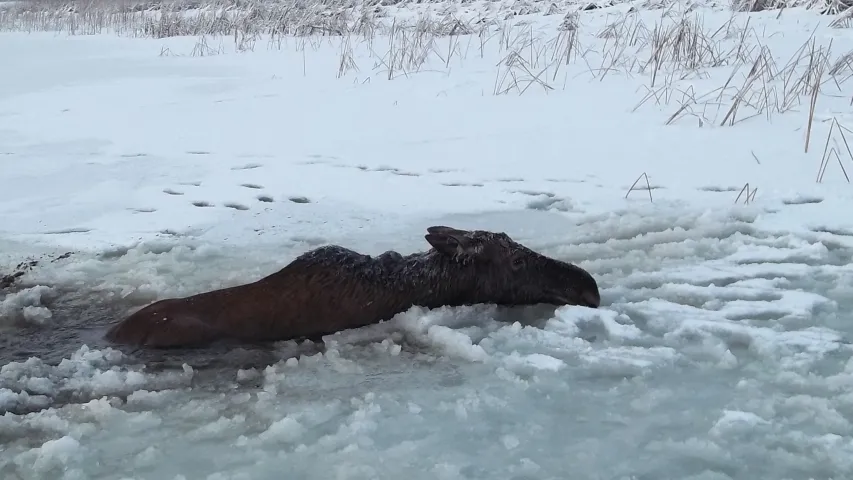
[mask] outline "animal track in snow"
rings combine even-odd
[[[208,155],[212,152],[207,151],[197,150],[191,150],[186,152],[186,153],[192,155]]]
[[[292,202],[297,203],[303,204],[310,203],[310,201],[307,197],[301,196],[292,196],[294,197],[289,197],[288,200]]]
[[[264,187],[261,185],[249,183],[245,183],[240,185],[243,187],[253,189],[261,189]]]
[[[263,164],[257,163],[250,163],[242,165],[231,167],[231,170],[245,170],[258,168],[263,166]]]
[[[806,195],[798,195],[795,197],[782,200],[783,204],[788,205],[816,204],[822,202],[824,198],[814,196]]]
[[[156,209],[152,208],[131,208],[128,210],[130,210],[134,213],[152,213],[157,211]]]
[[[182,195],[185,193],[178,191],[168,188],[167,188],[162,191],[165,193],[171,195]]]
[[[401,170],[397,168],[388,166],[381,166],[374,168],[372,168],[362,164],[358,165],[334,164],[333,166],[341,168],[352,168],[360,170],[366,172],[387,172],[395,175],[402,176],[418,177],[422,175],[420,173],[412,172]]]
[[[210,207],[214,206],[210,203],[205,201],[193,201],[192,204],[193,205],[197,207]]]
[[[543,211],[549,211],[554,210],[562,212],[574,211],[574,207],[570,200],[558,197],[553,192],[530,190],[514,190],[510,192],[539,198],[529,201],[526,206],[527,209]]]
[[[401,176],[421,176],[417,173],[403,171],[397,168],[383,165],[378,167],[374,169],[367,169],[364,171],[387,172]]]
[[[482,187],[485,186],[481,183],[476,183],[454,182],[450,182],[448,183],[442,183],[441,185],[449,187]]]
[[[179,182],[180,185],[189,186],[197,186],[195,187],[201,186],[202,182],[198,181],[190,181],[188,182]]]
[[[504,178],[499,178],[495,180],[498,182],[506,183],[523,182],[524,180],[525,179],[518,177],[502,177]]]
[[[244,211],[249,209],[249,207],[244,205],[232,202],[222,204],[226,207],[231,208],[238,210]]]
[[[699,187],[698,190],[702,191],[713,192],[733,192],[738,191],[742,188],[736,187],[731,186],[727,187],[711,186]]]
[[[274,200],[271,196],[267,195],[260,195],[256,197],[258,201],[270,203],[274,201]]]
[[[339,168],[355,169],[366,172],[386,172],[400,176],[418,177],[422,175],[416,172],[406,171],[393,167],[385,165],[373,168],[363,164],[351,165],[339,163],[335,163],[330,165]],[[303,164],[319,164],[321,163],[328,164],[328,162],[322,161],[313,161],[309,162],[300,162]]]
[[[585,180],[581,179],[581,180],[566,178],[546,178],[545,181],[553,183],[586,183],[587,180]]]
[[[533,210],[547,211],[554,210],[562,212],[574,211],[574,208],[569,199],[555,197],[552,195],[546,198],[529,201],[526,208]]]
[[[338,160],[338,158],[334,156],[329,156],[317,154],[311,154],[306,156],[312,160],[308,160],[297,162],[297,164],[304,165],[308,165],[329,164],[331,160]],[[334,165],[336,166],[345,167],[349,167],[349,165]]]
[[[545,196],[552,199],[555,195],[554,193],[542,191],[524,190],[514,190],[510,193],[517,193],[530,196]]]
[[[120,157],[125,158],[132,158],[145,157],[148,155],[145,153],[130,153],[126,154],[121,154]]]
[[[67,229],[63,229],[44,232],[42,233],[50,235],[62,234],[81,233],[86,233],[92,230],[88,228],[69,228]]]

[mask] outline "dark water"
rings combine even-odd
[[[202,348],[142,349],[131,346],[113,344],[102,338],[109,328],[146,303],[135,302],[101,292],[75,290],[67,287],[54,287],[54,293],[42,296],[42,304],[51,311],[52,317],[41,326],[21,320],[6,329],[0,337],[0,365],[12,362],[22,362],[31,357],[39,357],[45,364],[55,365],[85,345],[94,350],[109,347],[120,351],[135,361],[146,364],[151,368],[180,368],[185,363],[195,368],[214,368],[221,364],[243,369],[278,360],[272,343],[253,343],[221,342]],[[16,284],[0,292],[4,294],[13,294],[32,285]]]
[[[223,341],[202,348],[146,349],[110,343],[103,338],[109,327],[122,319],[135,309],[144,305],[99,292],[73,290],[66,287],[55,287],[52,294],[42,296],[42,304],[52,312],[52,317],[41,326],[20,319],[5,327],[0,335],[0,366],[15,362],[24,362],[33,357],[39,358],[45,366],[56,366],[86,345],[91,350],[101,350],[108,347],[121,352],[124,356],[120,364],[141,367],[148,373],[183,370],[186,364],[194,370],[192,386],[209,390],[232,384],[238,369],[260,369],[284,359],[317,353],[323,350],[323,344],[307,341],[282,344],[264,343],[251,344]],[[22,405],[8,409],[13,413],[26,413],[46,406],[55,407],[65,404],[89,401],[89,396],[74,394],[73,398],[66,392],[57,392],[50,397],[50,405]],[[19,392],[28,390],[20,383],[0,376],[0,387]],[[0,292],[5,295],[15,293],[32,285],[16,283]],[[251,381],[243,386],[251,387]]]
[[[41,325],[34,324],[19,320],[5,330],[0,338],[0,363],[21,362],[30,357],[39,357],[47,364],[55,364],[75,351],[84,343],[95,349],[107,345],[102,336],[109,324],[124,315],[128,308],[133,306],[122,302],[110,302],[96,294],[87,294],[58,289],[56,294],[43,297],[42,304],[52,311],[53,317]],[[15,293],[26,286],[17,285],[6,293]]]

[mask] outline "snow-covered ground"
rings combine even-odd
[[[491,20],[469,35],[439,35],[427,28],[387,26],[395,14],[412,21],[421,5],[378,7],[386,27],[341,36],[140,38],[19,31],[0,33],[0,276],[23,272],[0,296],[0,478],[11,479],[593,479],[836,479],[853,477],[853,218],[850,214],[853,125],[849,28],[828,26],[835,18],[796,8],[749,14],[685,4],[629,12],[630,4],[572,14],[505,16],[500,3],[441,6]],[[426,250],[425,228],[435,224],[501,230],[540,252],[579,264],[598,278],[604,300],[599,311],[575,307],[414,309],[382,324],[326,337],[325,348],[284,342],[266,350],[153,353],[111,348],[100,339],[104,325],[157,298],[180,296],[258,279],[319,244],[336,243],[367,253]]]

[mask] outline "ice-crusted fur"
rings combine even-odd
[[[488,303],[501,305],[570,304],[599,307],[600,299],[597,283],[589,273],[577,266],[541,255],[514,241],[506,234],[480,230],[470,231],[435,225],[425,237],[433,249],[405,256],[391,250],[374,258],[337,245],[324,246],[303,254],[279,271],[252,283],[182,298],[161,300],[143,308],[112,328],[106,338],[117,343],[153,347],[195,346],[226,338],[247,341],[271,341],[305,337],[312,338],[385,320],[416,305],[430,308]]]

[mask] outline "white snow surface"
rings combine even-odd
[[[132,38],[110,34],[0,32],[0,275],[33,258],[41,258],[0,301],[0,332],[61,326],[75,310],[61,309],[63,295],[73,295],[77,306],[114,301],[113,319],[151,301],[252,281],[279,269],[308,249],[333,242],[370,254],[426,250],[425,228],[434,225],[500,230],[539,252],[581,265],[600,281],[603,308],[414,308],[380,324],[327,336],[325,353],[302,353],[251,369],[234,368],[216,382],[199,382],[200,370],[191,366],[158,370],[94,339],[67,345],[73,353],[54,363],[41,353],[0,367],[0,479],[668,479],[853,479],[853,225],[851,188],[844,175],[853,165],[846,143],[853,135],[850,66],[825,75],[806,152],[810,92],[785,97],[809,63],[749,84],[747,76],[762,47],[781,72],[810,37],[831,66],[853,48],[849,29],[828,27],[833,18],[798,8],[749,14],[698,6],[635,11],[627,4],[581,13],[576,18],[577,51],[567,62],[559,56],[562,15],[500,16],[487,35],[436,36],[419,69],[399,59],[410,33],[287,38],[236,51],[233,37]],[[666,59],[652,85],[648,37],[683,17],[699,24],[713,51],[690,69]],[[740,90],[746,91],[734,125],[722,124]],[[828,135],[835,152],[817,183]],[[292,342],[280,342],[277,351],[299,348]],[[406,5],[386,9],[405,17]]]

